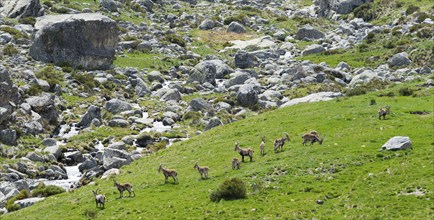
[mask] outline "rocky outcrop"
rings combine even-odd
[[[75,68],[94,69],[109,69],[114,59],[115,51],[118,41],[118,30],[116,22],[109,18],[103,15],[95,13],[83,13],[85,14],[63,15],[50,15],[39,18],[35,25],[36,32],[29,53],[32,58],[40,61],[58,64],[67,63]]]
[[[34,17],[41,16],[44,14],[44,10],[39,0],[4,0],[0,1],[2,7],[0,9],[0,15],[5,17],[14,18]]]
[[[1,96],[0,101],[0,128],[2,127],[1,125],[6,123],[13,112],[15,108],[19,103],[20,96],[18,92],[18,88],[14,85],[10,77],[8,70],[2,65],[0,65],[0,92]]]
[[[373,0],[314,0],[314,3],[316,7],[316,14],[320,17],[331,17],[334,13],[343,14],[347,14],[351,12],[357,7],[365,3],[371,2]]]

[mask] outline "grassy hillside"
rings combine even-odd
[[[414,96],[401,96],[399,90],[407,85],[400,85],[386,90],[355,97],[341,98],[333,101],[305,104],[279,109],[210,130],[187,141],[174,144],[169,148],[137,161],[122,169],[122,174],[117,177],[118,182],[130,181],[135,187],[136,197],[117,199],[118,193],[114,187],[112,179],[99,180],[93,185],[85,186],[74,191],[51,197],[30,207],[0,217],[2,219],[201,219],[263,218],[268,219],[282,218],[319,219],[432,219],[433,213],[434,186],[433,181],[433,89],[412,86]],[[248,198],[243,200],[210,202],[209,196],[224,180],[233,177],[238,177],[247,183]],[[410,136],[414,150],[390,152],[381,152],[377,150],[390,138],[397,135]],[[231,159],[238,154],[232,150],[235,142],[239,142],[242,147],[251,146],[255,149],[254,162],[244,162],[239,170],[231,170]],[[313,129],[326,136],[323,145],[302,146],[301,134]],[[164,184],[164,176],[157,171],[160,162],[178,171],[180,184]],[[272,153],[272,140],[283,136],[282,132],[289,132],[291,140],[280,153]],[[108,198],[105,209],[96,209],[91,189],[100,188]],[[210,180],[200,180],[198,172],[192,168],[196,161],[210,167]],[[385,120],[378,120],[377,109],[385,105],[391,106],[392,114]],[[260,135],[266,135],[267,154],[263,157],[259,156]],[[324,200],[324,205],[316,204],[316,200]],[[335,171],[329,172],[333,166]]]

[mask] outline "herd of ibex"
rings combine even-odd
[[[242,157],[241,161],[237,157],[232,158],[232,170],[240,169],[241,162],[243,162],[245,155],[249,157],[251,163],[253,160],[253,155],[254,151],[251,147],[245,148],[241,148],[238,142],[235,143],[234,151],[237,151]],[[311,132],[305,133],[302,137],[303,140],[302,145],[306,145],[309,141],[312,146],[316,141],[321,145],[323,142],[325,136],[320,137],[319,133],[313,129]],[[134,197],[135,195],[133,188],[133,186],[129,183],[120,184],[114,179],[114,185],[118,190],[120,194],[118,198],[123,198],[123,193],[125,190],[129,192],[130,197],[132,193]],[[177,176],[177,171],[172,169],[167,169],[163,168],[163,164],[160,164],[158,171],[163,173],[165,177],[165,183],[167,183],[169,177],[172,177],[175,183],[179,183]],[[275,139],[274,144],[274,152],[282,151],[285,143],[291,141],[288,133],[284,132],[285,136],[286,137]],[[95,190],[97,191],[92,191],[94,195],[96,204],[97,207],[104,208],[106,198],[104,194],[98,193],[99,189]],[[197,169],[200,175],[201,179],[205,179],[209,178],[208,176],[209,166],[199,166],[197,161],[192,168]],[[390,109],[389,105],[379,109],[378,112],[378,118],[381,119],[381,118],[385,119],[386,115],[390,114]],[[260,150],[260,155],[263,156],[265,155],[265,144],[266,140],[264,135],[260,137],[262,140],[259,146]]]

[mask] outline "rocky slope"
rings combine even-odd
[[[85,184],[106,172],[115,172],[118,168],[166,146],[170,143],[258,113],[303,102],[319,101],[346,95],[356,95],[374,89],[380,89],[389,84],[422,79],[432,86],[433,50],[433,8],[395,2],[398,14],[380,10],[382,2],[361,1],[266,1],[176,1],[164,0],[124,1],[102,0],[95,2],[70,1],[61,3],[32,0],[21,0],[15,5],[5,0],[0,7],[0,48],[2,52],[0,64],[0,147],[3,165],[1,173],[0,202],[2,206],[22,189],[32,190],[40,179],[58,180],[69,178],[65,166],[77,166],[82,175],[81,181],[72,185]],[[389,18],[386,22],[380,16]]]

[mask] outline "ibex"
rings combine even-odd
[[[264,156],[265,152],[265,136],[260,137],[262,138],[262,142],[260,144],[260,155],[263,156]]]
[[[312,132],[307,133],[302,136],[303,140],[303,145],[306,145],[307,141],[310,141],[312,146],[315,142],[317,142],[321,145],[323,141],[324,137],[320,138],[319,135],[319,133],[315,131],[310,131]]]
[[[104,208],[106,197],[105,199],[105,195],[101,194],[98,193],[98,190],[100,189],[98,189],[95,191],[92,190],[93,193],[95,198],[96,206],[97,208],[99,204],[100,204],[102,208]]]
[[[122,198],[123,197],[123,193],[126,189],[129,193],[129,195],[130,197],[132,192],[134,197],[135,195],[135,191],[134,193],[133,187],[130,183],[120,184],[116,182],[118,181],[114,180],[114,186],[119,190],[120,194],[119,198]]]
[[[236,157],[234,157],[232,161],[232,168],[233,170],[238,169],[240,169],[240,162],[238,158]]]
[[[250,162],[252,162],[252,161],[254,150],[253,150],[250,148],[241,148],[240,149],[239,144],[237,141],[235,144],[234,151],[237,151],[242,157],[242,162],[244,162],[244,158],[245,156],[249,156],[250,158]]]
[[[204,178],[208,178],[208,173],[209,167],[205,166],[200,166],[199,167],[198,162],[196,162],[193,168],[197,168],[198,171],[202,179]]]
[[[386,115],[390,113],[390,108],[389,106],[385,106],[385,107],[379,109],[378,112],[378,116],[381,121],[381,118],[382,116],[384,121],[386,116]]]
[[[274,142],[274,151],[277,152],[277,150],[282,150],[284,145],[286,141],[290,141],[290,139],[288,133],[284,132],[286,133],[284,133],[286,137],[277,139]]]
[[[172,177],[176,184],[178,182],[177,173],[175,170],[171,169],[166,169],[162,167],[162,164],[160,164],[160,166],[158,170],[158,172],[161,172],[162,171],[165,177],[165,182],[166,184],[168,182],[168,178],[171,177]]]

